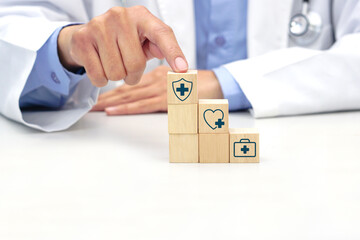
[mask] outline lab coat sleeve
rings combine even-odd
[[[226,68],[221,66],[212,70],[215,74],[219,82],[225,99],[228,99],[229,105],[229,111],[242,110],[251,108],[251,104],[250,103],[243,92],[238,83],[234,78],[227,70]]]
[[[71,126],[83,116],[92,106],[95,102],[98,94],[98,89],[92,86],[86,76],[80,81],[75,91],[62,108],[58,111],[21,111],[19,104],[19,100],[27,80],[34,66],[38,50],[42,47],[51,35],[58,28],[70,24],[74,21],[67,12],[49,1],[27,1],[26,3],[14,1],[3,1],[0,5],[0,48],[1,52],[0,57],[0,113],[6,117],[24,124],[30,127],[49,132],[63,130]],[[80,1],[75,0],[74,5],[80,7]]]
[[[352,3],[345,6],[334,23],[336,32],[336,42],[330,49],[322,51],[299,48],[289,48],[275,51],[246,60],[230,63],[225,66],[238,82],[253,107],[252,112],[255,117],[269,117],[285,115],[291,115],[350,110],[360,109],[360,22],[360,1],[347,1]]]

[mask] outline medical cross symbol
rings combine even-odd
[[[176,88],[176,91],[179,92],[180,92],[180,96],[184,96],[185,92],[188,92],[189,91],[188,87],[187,89],[183,83],[181,83],[179,88]]]
[[[215,122],[215,126],[216,124],[218,128],[222,128],[223,127],[221,126],[225,124],[223,120],[222,122],[222,119],[218,119],[218,120],[219,121]]]
[[[241,151],[245,154],[250,150],[249,147],[248,149],[246,145],[244,145],[242,149],[241,147]]]

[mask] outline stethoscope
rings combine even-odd
[[[309,0],[303,0],[302,8],[302,12],[296,14],[290,19],[289,26],[289,35],[292,40],[298,45],[303,46],[309,45],[315,42],[315,41],[319,36],[321,32],[322,28],[322,21],[321,16],[317,13],[310,11],[310,6]]]

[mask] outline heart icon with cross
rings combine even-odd
[[[224,117],[224,112],[220,109],[211,110],[213,109],[207,109],[206,111],[205,109],[203,116],[206,123],[212,130],[214,130],[218,128],[222,128],[223,125],[225,125],[225,122],[223,121]]]

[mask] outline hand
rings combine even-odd
[[[130,86],[125,84],[99,96],[98,103],[94,106],[93,111],[105,111],[109,115],[142,114],[147,113],[167,111],[167,73],[171,68],[164,66],[160,66],[143,76],[140,83],[135,86]],[[202,70],[198,70],[198,84],[199,98],[207,98],[205,99],[214,98],[219,99],[223,98],[221,87],[215,75],[212,71]]]
[[[114,7],[104,14],[94,18],[88,24],[69,26],[61,30],[58,39],[58,50],[60,60],[64,67],[71,71],[80,67],[84,67],[92,84],[98,87],[102,87],[106,85],[109,80],[119,80],[124,79],[129,86],[138,83],[142,75],[146,65],[146,61],[155,57],[161,59],[165,57],[174,72],[186,72],[188,67],[186,60],[178,44],[172,29],[150,13],[145,7],[139,6],[129,8]]]

